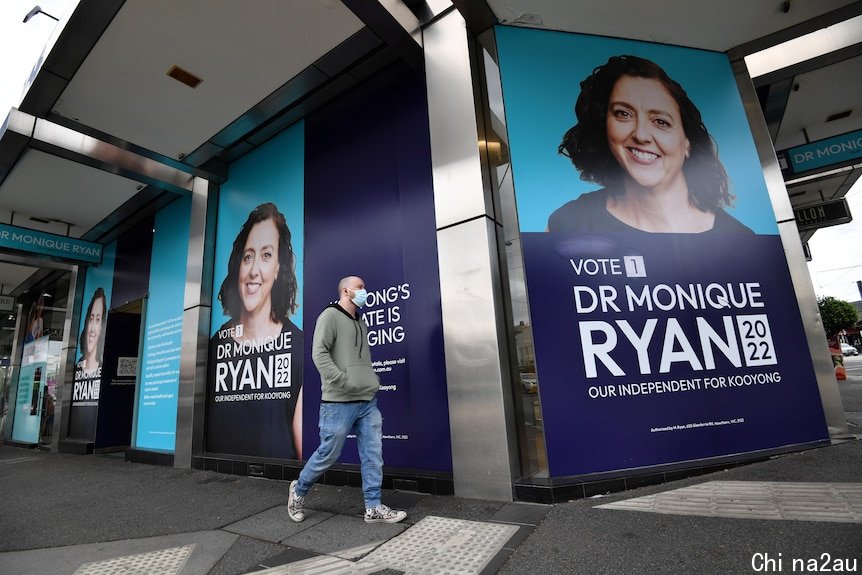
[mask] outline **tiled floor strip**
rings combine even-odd
[[[819,483],[712,481],[706,483],[647,496],[595,506],[604,509],[627,510],[669,514],[743,518],[862,523],[862,483]]]
[[[423,574],[478,575],[489,562],[518,530],[518,526],[502,524],[478,522],[432,516],[427,516],[402,534],[392,539],[360,561],[358,565],[369,563],[415,575]]]
[[[470,521],[433,516],[427,516],[399,535],[382,544],[377,543],[277,566],[254,572],[254,575],[366,575],[389,569],[409,575],[479,575],[482,571],[519,529],[516,525]],[[347,560],[361,555],[371,550],[367,556],[356,562]]]
[[[74,575],[149,575],[157,573],[161,575],[176,575],[180,573],[193,549],[194,545],[185,546],[132,555],[84,564],[75,571]]]

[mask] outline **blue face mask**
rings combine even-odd
[[[351,300],[357,307],[362,308],[365,304],[367,300],[367,292],[364,288],[359,290],[353,290],[355,295]]]

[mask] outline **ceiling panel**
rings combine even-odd
[[[29,149],[0,186],[0,221],[20,226],[63,235],[67,234],[66,222],[72,224],[68,236],[79,237],[136,194],[141,183],[36,150]],[[31,217],[62,221],[46,223],[35,221]]]
[[[690,0],[664,0],[647,5],[634,0],[605,0],[600,2],[580,0],[488,0],[488,4],[501,22],[566,31],[635,39],[719,51],[725,51],[853,3],[855,0],[792,0],[786,3],[790,9],[784,12],[785,1],[733,0],[694,2]]]
[[[0,261],[0,294],[6,294],[10,293],[34,273],[37,271],[37,268],[9,263]]]
[[[832,176],[788,186],[788,193],[794,207],[811,204],[815,204],[835,199],[839,199],[845,195],[850,186],[859,176],[859,169],[854,172],[847,171]]]
[[[64,92],[53,111],[101,131],[171,157],[189,153],[301,71],[364,26],[342,3],[329,0],[257,0],[248,3],[229,0],[127,0]],[[175,64],[204,79],[194,90],[165,75]]]
[[[796,76],[775,143],[775,149],[780,150],[801,145],[806,143],[806,132],[809,141],[815,141],[862,128],[862,55],[817,70]],[[831,115],[851,111],[850,116],[827,123],[827,118]]]

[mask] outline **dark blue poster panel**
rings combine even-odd
[[[169,451],[175,450],[177,408],[180,366],[184,295],[190,224],[191,198],[179,198],[158,212],[155,219],[149,275],[149,297],[147,302],[140,387],[137,397],[134,442],[136,448]]]
[[[383,441],[386,466],[451,471],[451,455],[442,332],[427,111],[423,77],[395,66],[306,119],[305,205],[306,249],[304,312],[306,331],[312,330],[318,314],[336,298],[339,279],[353,274],[363,278],[370,294],[362,314],[369,326],[369,342],[374,367],[381,381],[378,403],[384,418]],[[319,375],[308,355],[306,359],[304,397],[304,454],[308,455],[318,446]],[[341,461],[358,463],[355,441],[349,441]]]
[[[304,347],[303,320],[300,304],[303,290],[303,170],[304,124],[300,122],[230,166],[230,178],[221,188],[218,212],[213,289],[213,306],[207,389],[206,450],[212,452],[292,459],[302,457],[302,404]]]
[[[136,372],[138,356],[141,315],[136,313],[109,312],[109,323],[111,327],[111,337],[106,341],[102,364],[102,376],[94,447],[98,449],[119,446],[129,446],[131,442],[132,426],[136,381]]]
[[[502,83],[549,465],[552,476],[567,476],[676,462],[825,440],[827,432],[795,295],[757,156],[730,66],[724,54],[609,38],[499,27],[497,31]]]
[[[90,441],[95,439],[97,416],[102,380],[102,360],[107,330],[107,319],[111,300],[117,242],[113,242],[104,247],[101,266],[87,268],[78,342],[78,353],[76,362],[70,415],[69,438]]]

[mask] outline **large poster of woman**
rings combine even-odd
[[[76,379],[96,379],[101,377],[101,367],[105,338],[104,324],[107,318],[107,300],[104,288],[100,286],[95,289],[84,314],[84,327],[79,338],[80,355],[76,365]]]
[[[825,440],[827,431],[788,268],[758,158],[729,63],[724,54],[611,38],[497,27],[502,85],[549,464],[553,476],[576,475],[677,462]]]
[[[303,217],[302,158],[303,129],[300,123],[271,141],[257,153],[247,156],[232,166],[231,180],[224,185],[220,195],[208,381],[206,447],[209,452],[296,459],[302,456],[302,386],[304,337],[299,306],[301,299]]]
[[[71,438],[91,441],[95,440],[97,416],[102,382],[102,363],[107,331],[107,322],[113,286],[115,260],[117,244],[113,242],[104,247],[102,265],[89,267],[86,271],[86,277],[78,338],[78,352],[76,356],[71,406],[69,434]]]

